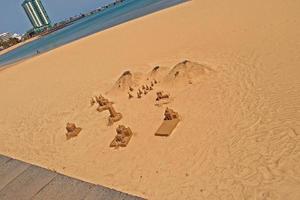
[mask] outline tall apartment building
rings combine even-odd
[[[25,0],[22,4],[22,6],[24,9],[30,21],[34,28],[35,29],[43,29],[43,28],[51,26],[51,22],[48,16],[44,7],[41,2],[41,0]]]

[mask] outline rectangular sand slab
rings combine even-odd
[[[158,129],[156,133],[155,132],[155,136],[164,136],[166,137],[171,135],[173,131],[176,127],[178,124],[180,120],[178,119],[174,119],[172,120],[164,120],[160,127]]]

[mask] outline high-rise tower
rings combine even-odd
[[[25,0],[22,4],[22,6],[24,9],[30,21],[34,28],[35,29],[42,29],[51,25],[51,22],[40,0]]]

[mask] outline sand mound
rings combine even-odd
[[[118,91],[127,92],[132,86],[132,88],[137,86],[139,81],[138,80],[140,79],[140,75],[138,74],[133,74],[133,73],[129,71],[125,71],[116,82],[111,90],[112,92],[114,91]]]
[[[181,84],[192,83],[196,82],[202,78],[203,76],[208,74],[214,71],[214,70],[207,66],[203,64],[199,64],[199,63],[186,60],[182,62],[181,62],[174,66],[172,70],[166,75],[165,79],[165,83],[177,83]]]
[[[161,79],[167,74],[169,69],[166,67],[157,66],[153,68],[151,72],[150,72],[148,76],[149,76],[150,79],[160,80]]]

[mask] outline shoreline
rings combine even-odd
[[[23,42],[21,42],[15,45],[1,51],[0,52],[0,56],[9,52],[24,45],[40,38],[40,36],[36,36],[36,37],[29,39]]]
[[[126,2],[124,3],[129,5],[131,10],[129,13],[125,12],[125,8],[119,10],[121,12],[113,18],[115,19],[111,21],[112,22],[107,24],[103,21],[99,21],[102,18],[98,18],[97,22],[101,22],[99,23],[104,25],[103,26],[99,26],[97,31],[91,27],[89,32],[86,28],[85,34],[80,34],[76,36],[72,35],[64,35],[65,40],[62,40],[55,45],[51,47],[51,39],[47,38],[47,36],[44,36],[47,42],[43,44],[39,43],[40,49],[35,48],[36,51],[41,50],[45,48],[48,49],[47,52],[63,46],[91,35],[101,32],[132,20],[136,20],[141,17],[161,11],[165,9],[177,6],[179,4],[187,3],[189,1],[183,0],[166,0],[168,1],[157,2],[147,3],[145,8],[141,7],[144,3],[137,3],[140,7],[133,9],[132,1]],[[123,8],[122,5],[117,5],[116,10],[119,7]],[[34,54],[36,53],[31,51],[26,54]],[[82,23],[79,23],[77,27],[77,31],[79,31],[78,28]],[[93,16],[88,16],[87,18],[93,19]],[[55,35],[55,31],[51,34]],[[57,31],[64,31],[61,29]],[[22,56],[16,58],[22,58]],[[12,50],[16,48],[10,49]],[[115,8],[108,8],[113,9]],[[4,66],[6,65],[1,65]]]

